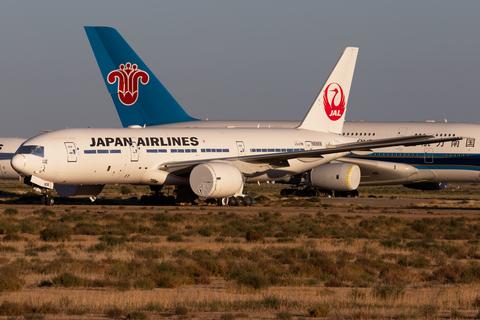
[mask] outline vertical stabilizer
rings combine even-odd
[[[131,125],[144,125],[148,126],[197,120],[188,115],[124,39],[115,29],[108,27],[85,27],[86,32],[104,80],[124,127]]]
[[[357,57],[358,53],[358,48],[352,47],[347,47],[340,58],[311,107],[307,114],[298,128],[307,130],[322,131],[339,134],[342,132],[350,89]]]

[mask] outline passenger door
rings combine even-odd
[[[71,142],[65,142],[65,145],[67,153],[67,162],[77,162],[77,152],[76,148],[75,143]]]

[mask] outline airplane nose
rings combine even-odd
[[[21,173],[25,166],[25,158],[24,156],[20,154],[15,154],[11,160],[11,164],[15,171]]]

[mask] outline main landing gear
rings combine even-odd
[[[147,205],[167,205],[171,206],[176,204],[176,198],[172,195],[168,195],[168,196],[161,192],[163,186],[150,186],[150,188],[152,192],[152,194],[148,196],[145,195],[141,197],[141,203]]]
[[[309,188],[287,188],[280,191],[281,196],[286,197],[292,195],[299,197],[315,197],[313,196],[322,197],[357,197],[359,194],[358,190],[344,191],[340,191],[324,190]]]
[[[48,194],[44,194],[41,198],[41,203],[42,205],[51,206],[54,204],[54,197],[50,195],[47,193]]]
[[[246,195],[247,196],[234,196],[230,197],[220,198],[217,201],[217,205],[220,206],[251,206],[253,202],[252,198],[250,196]]]

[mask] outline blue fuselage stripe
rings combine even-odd
[[[360,159],[390,162],[402,163],[411,165],[419,169],[448,170],[469,170],[480,171],[480,154],[457,154],[438,154],[430,154],[419,156],[404,156],[400,155],[396,156],[385,156],[374,154],[366,156],[359,156],[350,154],[346,158],[356,159]]]

